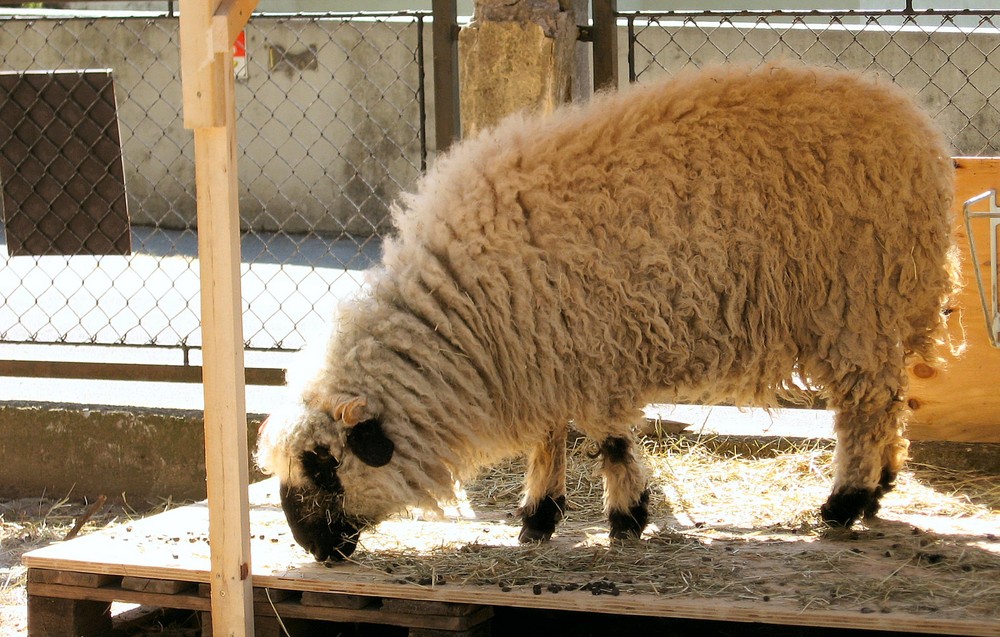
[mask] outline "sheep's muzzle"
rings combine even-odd
[[[282,484],[280,490],[281,504],[294,539],[319,561],[333,560],[338,561],[349,557],[355,550],[360,534],[360,525],[353,523],[343,515],[340,501],[342,494],[336,494],[317,487],[294,487]]]

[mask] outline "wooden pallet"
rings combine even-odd
[[[923,613],[836,607],[806,608],[778,597],[759,599],[709,598],[694,595],[612,594],[596,595],[594,589],[548,590],[526,584],[504,587],[464,584],[453,581],[413,581],[351,563],[331,567],[315,563],[292,543],[279,506],[275,504],[276,482],[268,481],[251,487],[251,507],[255,634],[283,636],[277,617],[294,636],[297,621],[317,621],[382,624],[408,627],[411,635],[487,635],[494,606],[641,616],[962,635],[1000,635],[1000,625],[995,616],[955,614],[942,599],[942,608]],[[210,613],[208,589],[210,574],[207,538],[207,505],[199,503],[154,516],[117,529],[99,532],[30,552],[22,558],[29,569],[28,598],[29,634],[50,636],[106,634],[111,624],[109,607],[115,601]],[[516,540],[516,526],[477,520],[472,523],[403,521],[399,525],[437,525],[442,539],[454,534],[491,531],[488,537],[501,543]],[[964,600],[950,600],[961,610]],[[979,572],[970,577],[992,576]]]
[[[49,636],[104,635],[112,631],[111,602],[122,601],[150,606],[196,611],[204,614],[202,636],[212,636],[208,584],[189,581],[75,572],[33,568],[29,572],[29,634]],[[489,621],[493,615],[492,606],[415,600],[254,587],[253,594],[256,636],[282,637],[287,631],[294,635],[307,634],[313,622],[362,623],[407,627],[413,637],[439,635],[470,637],[488,633]]]

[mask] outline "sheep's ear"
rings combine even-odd
[[[394,454],[394,443],[385,434],[380,419],[370,419],[359,423],[349,429],[346,438],[347,447],[363,462],[373,467],[380,467],[388,464]]]
[[[363,415],[363,411],[367,404],[366,398],[361,397],[343,397],[343,399],[335,403],[332,408],[331,413],[335,421],[342,421],[345,426],[352,427],[361,422]]]

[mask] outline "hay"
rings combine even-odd
[[[551,543],[523,546],[516,543],[519,521],[515,516],[524,468],[522,462],[514,460],[485,473],[466,489],[476,519],[452,519],[443,524],[427,524],[404,519],[388,521],[366,536],[352,560],[361,567],[414,586],[457,584],[500,587],[503,592],[523,587],[542,595],[583,588],[595,594],[695,597],[737,601],[784,602],[802,609],[853,609],[863,612],[933,613],[935,617],[1000,617],[1000,583],[985,574],[1000,572],[1000,542],[992,532],[1000,528],[1000,477],[917,465],[901,475],[897,489],[885,498],[881,518],[851,530],[830,529],[818,519],[817,508],[828,494],[833,447],[831,441],[772,441],[738,449],[724,439],[671,438],[645,441],[653,494],[650,527],[640,542],[608,543],[606,522],[601,514],[601,484],[587,442],[573,442],[569,456],[569,510]]]
[[[27,570],[21,563],[21,556],[26,552],[63,540],[81,522],[78,534],[85,535],[99,530],[124,526],[142,516],[158,513],[178,505],[170,500],[144,504],[136,511],[123,496],[114,502],[88,510],[89,502],[71,499],[71,494],[57,500],[43,497],[0,501],[0,626],[3,637],[26,634]]]
[[[880,519],[851,530],[831,530],[818,519],[817,508],[829,493],[832,441],[673,436],[644,439],[652,490],[650,527],[639,542],[610,543],[601,509],[602,489],[592,445],[581,439],[572,441],[568,461],[569,510],[550,543],[521,546],[517,540],[520,522],[516,515],[525,463],[512,460],[485,472],[467,487],[468,504],[441,521],[426,520],[419,513],[387,521],[365,536],[351,561],[380,581],[418,587],[457,586],[490,587],[498,595],[513,592],[553,595],[582,588],[592,594],[760,603],[802,610],[850,610],[863,613],[906,612],[941,618],[1000,620],[1000,539],[1000,476],[915,464],[900,476],[898,489],[886,496]],[[84,506],[58,502],[2,503],[5,593],[10,601],[23,603],[23,569],[17,562],[21,551],[61,538]],[[255,566],[282,573],[312,561],[293,541],[278,506],[259,503]],[[190,540],[179,530],[144,538],[143,550],[162,551],[167,561],[172,553],[207,557],[208,545],[200,529],[187,529],[198,536]],[[111,525],[108,541],[137,541],[126,522],[128,515],[109,506],[84,527],[83,535]]]

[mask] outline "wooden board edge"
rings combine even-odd
[[[459,585],[427,586],[375,583],[361,583],[344,580],[323,582],[323,586],[316,586],[308,580],[278,576],[255,576],[253,585],[318,592],[327,592],[481,605],[654,617],[756,623],[786,624],[800,626],[895,631],[948,635],[1000,636],[1000,623],[993,619],[941,619],[900,612],[884,613],[855,610],[809,610],[773,602],[749,604],[719,601],[708,598],[693,600],[673,596],[652,598],[627,595],[597,597],[585,591],[571,591],[554,594],[535,595],[529,590],[503,593],[491,587],[466,587]]]

